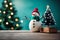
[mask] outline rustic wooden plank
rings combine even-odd
[[[0,35],[0,40],[60,40],[60,33],[33,33],[27,30],[28,31],[24,30],[26,31],[17,31],[13,30],[13,31],[8,30],[11,32],[5,31],[7,32],[2,32],[1,30]]]

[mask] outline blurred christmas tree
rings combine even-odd
[[[20,24],[20,20],[17,16],[16,18],[16,12],[18,11],[16,11],[14,6],[12,2],[12,0],[3,0],[2,7],[0,10],[0,29],[7,30],[20,30],[21,28]]]
[[[42,23],[48,26],[48,27],[52,25],[56,25],[54,24],[56,23],[52,13],[51,12],[50,7],[49,9],[49,5],[47,5],[47,8],[45,14],[44,14]]]

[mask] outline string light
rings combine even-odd
[[[11,12],[11,16],[12,15],[15,13]]]
[[[12,16],[7,17],[10,19],[11,17]]]
[[[12,28],[11,26],[11,30],[14,30],[13,26]]]
[[[7,3],[5,6],[6,7],[8,7]]]
[[[10,11],[11,10],[14,8],[10,7]]]
[[[5,0],[4,3],[7,3],[7,1]]]
[[[16,24],[17,27],[19,27],[19,24]]]
[[[12,3],[9,3],[9,5],[12,5]]]
[[[47,22],[46,20],[45,22]]]
[[[1,14],[1,9],[0,12]]]
[[[10,23],[6,22],[6,26],[7,25]]]
[[[16,21],[18,21],[17,17],[15,20]]]
[[[4,14],[7,12],[3,11]]]
[[[23,23],[23,20],[19,21],[22,23]]]
[[[0,22],[2,22],[2,19],[0,19]]]

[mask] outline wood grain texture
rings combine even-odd
[[[2,31],[4,32],[0,31],[0,40],[60,40],[60,33],[33,33],[29,31],[24,30],[26,31],[20,31],[16,30],[18,31]]]

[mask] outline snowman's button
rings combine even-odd
[[[35,26],[32,27],[35,28]]]
[[[35,22],[34,20],[33,22]]]
[[[32,24],[35,25],[35,23]]]

